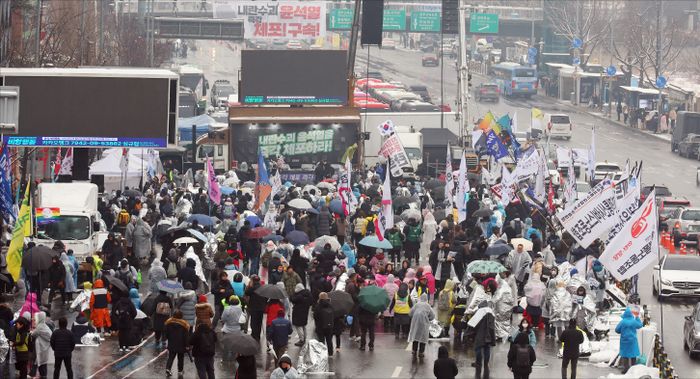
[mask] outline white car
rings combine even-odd
[[[545,135],[555,138],[562,138],[567,140],[571,140],[573,127],[569,116],[565,114],[545,114],[544,119],[546,127],[545,130]]]
[[[652,293],[660,301],[665,298],[674,297],[700,297],[700,256],[684,255],[671,255],[667,254],[661,260],[660,264],[653,267],[652,278]]]
[[[300,41],[296,40],[291,40],[287,43],[286,47],[287,49],[294,50],[301,50],[303,47]]]
[[[613,174],[615,173],[623,171],[619,164],[605,161],[606,162],[596,162],[594,170],[594,175],[592,181],[595,184],[604,179],[606,176],[612,179]]]
[[[384,49],[396,49],[397,45],[396,41],[392,39],[383,39],[382,41],[381,48]]]

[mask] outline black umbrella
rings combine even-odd
[[[499,240],[500,241],[497,241],[486,249],[485,254],[485,255],[490,256],[500,256],[506,254],[507,254],[513,249],[503,241]]]
[[[479,209],[472,214],[472,217],[485,218],[483,217],[489,218],[493,213],[493,211],[487,208],[483,208]]]
[[[280,300],[285,298],[285,294],[280,288],[275,285],[266,284],[255,290],[255,293],[263,297],[270,299],[276,299]]]
[[[155,293],[150,293],[143,301],[141,305],[141,310],[145,313],[149,315],[154,313],[156,305],[155,300],[158,294],[157,292],[153,292]]]
[[[444,182],[441,181],[436,179],[433,179],[426,181],[423,187],[426,189],[433,189],[442,186],[444,186]]]
[[[118,289],[121,290],[124,295],[128,294],[129,290],[126,284],[120,279],[114,276],[110,275],[105,275],[106,280],[107,279],[108,283],[112,285]]]
[[[228,333],[229,334],[224,334],[220,341],[224,351],[233,354],[231,355],[239,354],[243,356],[255,356],[259,351],[259,344],[253,337],[248,334]]]
[[[446,215],[446,213],[445,209],[435,209],[435,212],[434,210],[433,215],[435,219],[438,223],[444,219],[445,219]]]
[[[415,202],[412,198],[404,196],[400,196],[392,200],[392,203],[395,209],[409,204]]]
[[[431,192],[431,195],[434,200],[439,201],[445,200],[445,186],[443,185],[433,189]]]
[[[375,184],[375,185],[370,186],[365,192],[366,195],[370,197],[376,197],[380,195],[379,192],[379,185]]]
[[[22,261],[22,268],[31,273],[47,270],[52,265],[52,257],[57,257],[58,253],[46,246],[42,245],[38,245],[33,247],[23,254]]]
[[[349,293],[342,291],[330,291],[329,295],[331,307],[332,307],[336,316],[342,316],[347,314],[351,312],[354,306],[354,302],[351,295]]]

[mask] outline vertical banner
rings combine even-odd
[[[453,198],[454,182],[452,166],[451,147],[448,141],[446,157],[446,163],[445,178],[446,182],[445,189],[445,201],[448,206],[446,207],[447,213],[451,213],[454,205],[453,202]]]
[[[32,222],[31,219],[30,194],[30,186],[28,183],[27,185],[18,218],[15,223],[13,230],[12,237],[6,258],[7,268],[15,281],[20,280],[20,272],[22,263],[23,249],[27,226],[31,227]]]
[[[343,212],[345,216],[349,216],[350,214],[354,214],[357,201],[352,191],[351,185],[351,178],[352,166],[349,157],[345,161],[344,171],[342,169],[338,183],[338,193],[341,199],[342,204],[343,208]]]
[[[468,173],[465,155],[464,151],[462,151],[458,173],[458,188],[456,200],[456,205],[458,213],[458,222],[461,222],[467,219],[467,204],[468,196],[470,189],[468,178]]]
[[[383,184],[383,188],[380,212],[375,220],[375,228],[376,234],[379,240],[384,240],[386,230],[390,229],[394,224],[390,181],[390,175],[385,175],[385,180]]]
[[[217,180],[215,172],[211,162],[211,158],[207,158],[206,166],[208,175],[208,190],[209,198],[218,206],[221,202],[221,194],[219,184]]]

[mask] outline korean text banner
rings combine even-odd
[[[615,190],[610,180],[603,180],[590,191],[585,197],[581,199],[572,206],[560,212],[556,215],[566,230],[581,244],[583,248],[587,248],[594,240],[608,231],[616,222],[615,216],[617,215],[616,209]]]
[[[631,278],[657,259],[659,252],[657,227],[658,219],[655,201],[655,191],[652,191],[641,206],[613,239],[609,243],[599,259],[608,271],[619,281]]]
[[[397,135],[395,134],[385,140],[380,150],[379,154],[389,159],[391,173],[395,176],[401,176],[403,167],[411,167],[410,161]]]
[[[213,5],[214,18],[227,19],[242,19],[244,23],[244,38],[249,39],[279,39],[283,40],[296,39],[305,40],[325,37],[326,25],[326,1],[288,1],[256,0],[216,0]]]

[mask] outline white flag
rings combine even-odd
[[[517,124],[517,111],[515,111],[511,120],[511,128],[513,133],[517,132],[518,131]]]
[[[573,151],[569,148],[569,164],[568,169],[567,176],[564,188],[564,197],[566,204],[567,208],[575,203],[577,194],[576,191],[576,176],[575,176]]]
[[[594,174],[595,170],[595,128],[592,128],[591,133],[591,143],[590,147],[588,151],[588,166],[587,164],[588,177],[589,181],[593,179]]]
[[[69,148],[66,152],[66,154],[63,158],[61,164],[60,170],[58,174],[59,175],[72,175],[73,157],[73,148]]]
[[[279,166],[278,167],[275,174],[269,177],[270,183],[272,188],[270,197],[274,197],[277,193],[279,193],[283,185],[282,183],[280,171]]]
[[[393,213],[391,192],[390,179],[390,175],[386,174],[383,189],[380,212],[375,222],[375,226],[376,234],[379,240],[383,240],[385,235],[386,230],[390,229],[394,224],[394,217]]]
[[[547,158],[544,154],[540,154],[539,159],[539,165],[535,182],[534,194],[537,201],[544,203],[546,199],[546,195],[545,180],[549,173],[547,165]]]
[[[129,153],[127,148],[123,148],[122,150],[122,154],[119,166],[120,166],[120,170],[122,171],[122,175],[124,175],[127,173],[129,164]]]
[[[392,120],[386,120],[386,121],[382,123],[377,126],[379,131],[382,136],[388,136],[394,133],[394,125]]]
[[[463,150],[462,152],[458,174],[458,189],[457,193],[456,204],[458,211],[458,222],[461,222],[467,219],[467,197],[469,193],[470,188],[468,178],[468,173],[465,155]]]
[[[453,200],[454,180],[453,176],[452,163],[451,152],[449,142],[447,146],[446,162],[445,181],[446,179],[445,190],[445,200],[448,206],[446,208],[446,213],[451,213],[453,206]]]
[[[609,243],[599,259],[609,272],[619,281],[631,278],[658,259],[659,251],[658,231],[657,227],[658,219],[655,198],[655,191],[651,191],[640,208],[636,210],[629,220]]]
[[[514,194],[513,187],[516,177],[515,173],[511,173],[505,165],[502,166],[501,187],[501,202],[503,203],[504,207],[510,204],[512,198]]]
[[[354,213],[357,201],[352,192],[351,183],[351,177],[352,165],[348,156],[345,163],[344,170],[341,170],[341,173],[338,184],[338,193],[341,199],[344,213],[346,217],[347,216]]]

